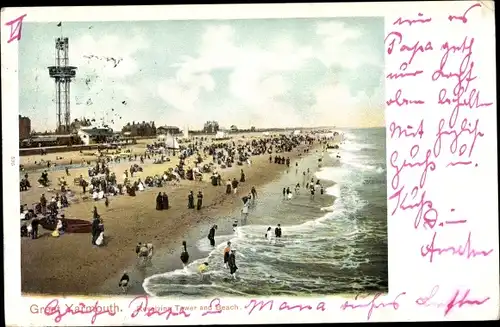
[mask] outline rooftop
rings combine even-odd
[[[81,128],[80,131],[81,131],[88,134],[95,135],[108,135],[113,134],[113,133],[112,129],[104,127],[87,127],[85,128]]]
[[[76,136],[72,134],[48,134],[46,135],[35,135],[31,138],[36,139],[54,138],[60,138]]]

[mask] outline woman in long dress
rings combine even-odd
[[[249,208],[250,200],[248,199],[243,206],[242,211],[242,225],[244,225],[246,224],[249,212]]]
[[[161,192],[159,192],[156,199],[156,210],[162,210],[163,208],[163,200]]]
[[[228,268],[228,264],[229,256],[231,248],[231,242],[228,241],[227,244],[227,246],[225,247],[223,255],[224,265],[226,269]]]
[[[270,245],[272,242],[272,237],[273,235],[271,226],[270,228],[269,226],[266,232],[265,236],[269,243]]]
[[[124,273],[121,278],[119,283],[119,287],[122,289],[123,293],[126,293],[130,279],[126,271],[124,271]]]
[[[187,250],[187,245],[186,241],[183,241],[182,244],[183,246],[180,258],[182,263],[185,268],[189,260],[189,254]]]
[[[169,208],[169,200],[168,196],[164,191],[162,197],[163,208],[164,210],[168,210]]]
[[[238,268],[236,265],[235,256],[235,251],[237,250],[232,249],[228,259],[228,264],[230,271],[231,277],[232,275],[233,279],[236,279],[236,272]]]

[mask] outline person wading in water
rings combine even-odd
[[[232,249],[230,254],[229,255],[228,260],[228,264],[230,271],[230,273],[234,280],[235,278],[236,280],[236,272],[238,268],[236,265],[236,263],[235,254],[236,250]]]
[[[217,225],[213,225],[209,232],[208,236],[207,238],[209,239],[211,247],[215,247],[215,234],[217,227]]]
[[[184,268],[185,268],[189,260],[189,255],[187,249],[187,245],[186,241],[183,241],[182,243],[183,247],[180,258],[183,264]]]
[[[228,266],[228,264],[229,256],[231,248],[231,241],[230,243],[228,240],[227,245],[224,250],[223,256],[224,262],[224,266],[227,270]]]

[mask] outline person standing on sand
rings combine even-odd
[[[245,202],[241,211],[242,211],[242,225],[246,225],[247,220],[249,212],[249,209],[250,199],[246,199],[248,200]]]
[[[193,209],[195,208],[194,203],[194,196],[193,191],[190,191],[190,192],[188,196],[188,209]]]
[[[169,200],[168,196],[164,191],[163,193],[162,200],[163,210],[168,210],[170,206],[169,205]]]
[[[241,169],[240,177],[240,181],[241,183],[245,182],[245,175],[243,169]]]
[[[228,179],[226,183],[226,194],[231,194],[232,190],[231,181]]]
[[[159,192],[156,198],[156,210],[163,210],[163,201],[161,192]]]
[[[154,253],[154,247],[152,243],[150,242],[151,243],[147,243],[148,255],[147,257],[149,261],[151,261]]]
[[[130,279],[126,271],[124,271],[124,273],[121,278],[119,283],[119,287],[122,289],[123,293],[126,293],[128,289],[128,286]]]
[[[100,222],[98,218],[97,217],[93,219],[92,226],[92,245],[96,245],[96,241],[99,235],[100,229],[99,231],[99,226]]]
[[[144,263],[147,261],[149,255],[149,251],[148,244],[145,243],[141,245],[138,256],[139,258],[139,264]]]
[[[238,182],[235,177],[232,182],[232,186],[234,194],[237,194],[238,184]]]
[[[197,210],[200,210],[202,206],[202,202],[203,196],[202,191],[200,190],[197,195]]]
[[[42,215],[45,215],[46,213],[47,205],[47,201],[44,194],[42,194],[40,198],[40,202]]]
[[[215,247],[215,234],[217,227],[217,225],[213,225],[209,232],[208,236],[206,237],[209,239],[211,247]]]
[[[253,185],[250,193],[251,197],[251,201],[250,206],[255,206],[257,196],[257,192],[254,186]]]
[[[70,175],[68,167],[65,167],[65,171],[67,176],[71,176]]]
[[[107,209],[109,206],[109,201],[108,196],[105,196],[105,205]]]
[[[141,242],[137,242],[139,243],[137,244],[135,250],[137,257],[139,257],[140,250],[142,246]]]
[[[38,226],[40,221],[39,220],[36,216],[32,221],[31,223],[32,231],[31,230],[32,239],[37,239],[38,235]]]
[[[253,197],[254,202],[257,197],[257,192],[255,186],[252,186],[251,191],[252,197],[253,195]]]
[[[87,181],[85,179],[84,180],[82,175],[80,175],[80,185],[82,188],[82,194],[85,194],[86,192],[87,185]]]

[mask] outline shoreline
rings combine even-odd
[[[224,185],[215,187],[206,182],[184,182],[179,186],[158,189],[167,192],[171,200],[172,208],[167,211],[154,211],[154,199],[157,193],[153,190],[149,190],[128,201],[128,196],[117,197],[111,201],[110,209],[104,209],[101,202],[92,202],[87,206],[97,205],[105,221],[107,245],[100,248],[91,248],[89,235],[66,234],[57,239],[42,236],[38,241],[22,240],[21,253],[22,281],[22,294],[46,295],[44,294],[59,295],[114,295],[121,294],[117,288],[117,283],[124,269],[128,271],[133,282],[128,294],[145,294],[142,285],[143,279],[159,272],[169,271],[163,267],[153,267],[154,271],[146,269],[134,269],[136,259],[134,249],[137,242],[153,240],[156,254],[165,250],[164,256],[171,258],[172,264],[181,266],[178,250],[183,239],[187,239],[189,251],[195,255],[196,229],[201,234],[205,227],[215,223],[221,226],[216,217],[227,217],[235,212],[241,205],[241,197],[250,191],[251,186],[255,186],[259,193],[259,188],[273,181],[285,170],[285,166],[277,164],[269,164],[267,155],[252,157],[252,166],[237,166],[221,171],[224,181],[228,178],[239,177],[239,169],[244,169],[247,179],[245,183],[240,184],[239,194],[226,196]],[[192,212],[185,207],[187,191],[199,189],[205,194],[204,206],[200,212]],[[306,146],[302,145],[286,154],[294,162]],[[316,143],[310,149],[308,156],[322,145]],[[71,251],[67,250],[57,253],[57,247],[72,247]],[[81,264],[76,264],[68,257],[81,258]],[[148,208],[136,208],[144,203],[149,203]],[[125,218],[121,215],[128,215],[134,210],[133,217]],[[118,219],[126,219],[135,220],[122,223]],[[117,202],[115,209],[113,201]]]
[[[161,264],[166,264],[160,267],[156,265],[151,269],[138,267],[137,262],[131,264],[126,270],[133,281],[128,290],[127,295],[139,296],[140,295],[149,295],[143,286],[146,279],[153,276],[171,272],[183,268],[180,258],[181,241],[186,240],[190,257],[189,264],[208,256],[212,250],[204,251],[198,249],[196,245],[200,239],[207,238],[207,234],[200,231],[208,231],[211,226],[215,224],[218,226],[216,237],[227,237],[228,240],[236,236],[233,231],[232,224],[236,217],[239,217],[240,213],[238,209],[233,209],[231,214],[227,215],[223,215],[211,221],[205,221],[194,227],[188,232],[188,236],[183,239],[178,239],[178,244],[160,249],[161,257],[152,259]],[[115,282],[108,282],[103,285],[103,291],[105,290],[106,294],[123,295],[116,287]],[[325,194],[324,200],[329,206],[333,206],[337,198],[333,195]],[[336,184],[335,182],[327,180],[321,180],[326,189]],[[275,180],[280,179],[284,171],[282,171],[274,179],[267,182],[263,187],[273,184]],[[311,172],[312,176],[321,169],[313,165]],[[321,210],[323,215],[318,216],[313,219],[318,219],[327,214],[328,211]],[[308,154],[306,158],[314,156],[317,153],[313,152]],[[142,278],[142,282],[138,283],[134,278]],[[297,158],[292,161],[292,168],[297,160],[302,160]],[[117,275],[116,280],[122,277]],[[328,162],[333,160],[323,160]],[[256,204],[259,205],[258,199]]]

